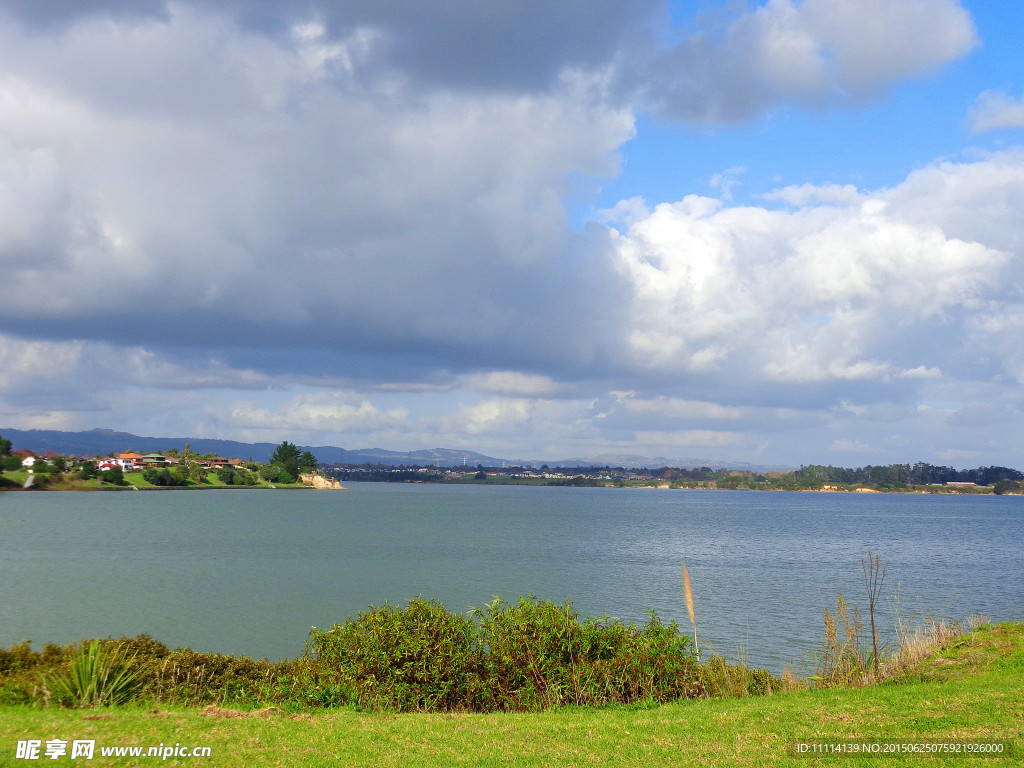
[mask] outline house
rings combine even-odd
[[[152,466],[164,466],[168,463],[166,457],[161,454],[155,453],[150,453],[140,457],[140,462],[142,465],[147,467]]]
[[[203,466],[212,469],[219,469],[227,467],[235,468],[241,466],[243,462],[239,459],[235,458],[227,458],[218,456],[207,459],[202,459],[200,463]]]

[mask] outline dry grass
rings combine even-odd
[[[910,627],[905,626],[901,620],[897,623],[898,650],[884,659],[879,673],[868,682],[897,678],[919,667],[924,661],[938,652],[943,651],[954,641],[966,637],[964,625],[957,621],[935,620],[928,616],[923,624]],[[972,631],[978,627],[987,624],[987,620],[980,623],[968,620],[968,630]]]

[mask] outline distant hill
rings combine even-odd
[[[50,430],[23,430],[0,428],[0,436],[11,441],[14,447],[26,449],[41,453],[50,450],[63,455],[91,456],[131,450],[144,453],[173,449],[182,450],[187,442],[192,451],[200,454],[215,453],[219,455],[267,462],[278,444],[269,442],[249,443],[228,440],[188,437],[147,437],[106,429],[95,429],[79,432],[70,432]],[[504,460],[475,452],[438,448],[407,452],[390,451],[378,448],[349,450],[334,446],[303,446],[302,450],[310,450],[322,463],[381,464],[390,465],[409,464],[455,466],[465,464],[474,467],[478,464],[489,466],[500,466]]]
[[[637,467],[724,468],[757,471],[786,470],[791,468],[690,457],[671,458],[605,454],[589,458],[552,459],[505,459],[467,450],[436,448],[402,452],[377,448],[347,449],[335,446],[302,446],[302,450],[310,450],[319,461],[328,464],[430,465],[475,467],[479,464],[487,467],[543,465],[569,467],[607,466],[631,468]],[[63,455],[91,456],[131,450],[144,453],[173,449],[182,450],[187,442],[192,450],[200,454],[214,453],[223,456],[267,462],[278,444],[269,442],[249,443],[228,440],[188,437],[147,437],[106,429],[72,432],[49,430],[19,430],[0,427],[0,436],[12,441],[14,447],[27,449],[40,453],[50,450]]]
[[[145,453],[162,450],[181,449],[188,443],[193,451],[200,454],[215,453],[219,455],[265,462],[269,459],[277,444],[265,443],[252,444],[226,440],[195,438],[146,437],[105,429],[96,429],[80,432],[69,432],[49,430],[21,430],[0,428],[0,436],[10,440],[15,448],[24,448],[40,453],[49,450],[65,455],[91,456],[132,450]]]

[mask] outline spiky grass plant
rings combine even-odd
[[[119,647],[105,648],[99,640],[94,639],[81,647],[71,660],[70,668],[65,673],[45,677],[43,683],[46,702],[74,708],[86,708],[121,704],[131,699],[137,687],[140,671],[132,667],[135,657],[126,658]]]

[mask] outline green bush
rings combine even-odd
[[[169,487],[184,486],[188,484],[188,480],[178,471],[165,468],[148,467],[142,470],[142,479],[154,486]]]
[[[351,706],[375,710],[416,711],[533,711],[556,706],[668,701],[709,695],[709,678],[691,653],[689,642],[674,623],[663,624],[653,612],[641,628],[606,616],[581,620],[571,603],[557,604],[530,596],[509,604],[498,599],[467,617],[447,611],[439,602],[417,597],[402,609],[385,603],[326,630],[312,629],[305,653],[298,660],[277,662],[170,648],[148,636],[88,641],[63,647],[49,645],[41,652],[32,651],[27,641],[0,652],[0,702],[15,703],[39,700],[69,706],[104,704],[126,699],[181,705],[277,705],[288,709]],[[751,693],[779,690],[770,676],[762,680],[755,669],[744,689]]]
[[[697,663],[675,624],[663,625],[654,614],[642,629],[608,617],[581,621],[570,603],[560,605],[527,596],[514,605],[497,600],[475,614],[480,624],[447,611],[437,602],[416,598],[404,610],[388,605],[359,614],[358,618],[324,631],[314,629],[296,681],[306,704],[314,706],[356,705],[364,708],[397,710],[528,711],[563,705],[600,705],[644,700],[665,701],[706,695]]]
[[[649,622],[642,628],[605,616],[598,618],[589,617],[582,623],[569,602],[563,605],[528,597],[513,605],[496,599],[482,614],[480,629],[481,643],[487,650],[483,660],[484,671],[479,694],[485,710],[534,710],[561,705],[600,705],[644,700],[667,701],[705,695],[695,657],[689,652],[689,642],[674,623],[664,625],[652,611]]]
[[[474,636],[474,624],[466,618],[450,613],[438,602],[417,597],[404,610],[388,604],[360,613],[357,618],[323,631],[311,630],[303,679],[305,689],[311,685],[321,690],[305,694],[318,700],[310,702],[321,706],[351,703],[370,709],[421,710],[468,709],[469,678],[476,670],[479,655]]]
[[[83,644],[72,657],[68,669],[44,678],[44,694],[46,701],[77,708],[115,705],[125,703],[134,697],[139,687],[140,669],[132,664],[136,657],[127,655],[122,648],[104,647],[98,639]]]

